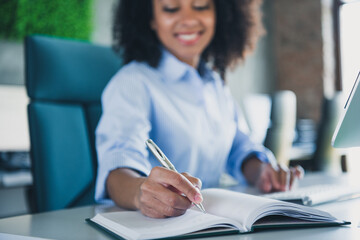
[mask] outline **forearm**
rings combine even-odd
[[[138,198],[140,190],[140,185],[144,182],[145,178],[138,173],[133,170],[125,168],[121,168],[113,170],[109,174],[106,183],[107,190],[110,197],[118,206],[128,209],[136,210],[139,209],[139,202]]]

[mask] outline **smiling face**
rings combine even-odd
[[[180,60],[196,68],[199,62],[200,57],[205,48],[209,45],[214,35],[215,29],[215,8],[213,0],[153,0],[153,14],[154,18],[151,22],[151,27],[156,33],[159,39],[166,49],[174,55]]]

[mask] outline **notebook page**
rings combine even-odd
[[[245,227],[246,231],[251,231],[251,225],[255,216],[253,216],[257,209],[260,209],[269,199],[254,196],[247,194],[221,189],[217,189],[206,189],[202,191],[203,199],[204,197],[203,205],[207,212],[215,215],[234,219],[239,222]]]
[[[208,212],[215,215],[234,219],[242,223],[249,232],[252,224],[259,218],[270,215],[281,215],[312,221],[335,221],[336,219],[328,213],[317,209],[296,204],[279,201],[262,197],[221,189],[207,189],[202,191],[204,200],[203,205]]]
[[[177,217],[162,219],[156,219],[147,217],[137,211],[112,212],[99,214],[92,218],[93,221],[128,239],[145,239],[160,238],[172,236],[181,235],[210,227],[236,225],[235,221],[221,217],[215,216],[211,214],[206,214],[190,209],[184,215]]]

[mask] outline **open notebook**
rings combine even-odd
[[[207,213],[205,214],[194,208],[189,210],[182,216],[164,219],[155,219],[147,217],[136,211],[127,211],[104,213],[98,214],[87,221],[116,236],[127,239],[157,239],[173,237],[183,239],[187,237],[204,236],[210,236],[223,234],[244,233],[264,228],[332,226],[338,225],[349,224],[349,222],[342,221],[337,219],[328,213],[317,209],[291,203],[245,194],[222,189],[207,189],[202,191],[204,200],[203,203]]]

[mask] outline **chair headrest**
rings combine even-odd
[[[112,76],[118,71],[122,64],[120,57],[109,47],[101,46],[77,40],[64,39],[46,36],[32,35],[25,38],[25,50],[26,86],[28,94],[31,99],[52,101],[69,102],[77,102],[81,103],[96,102],[100,101],[101,94],[105,86]]]

